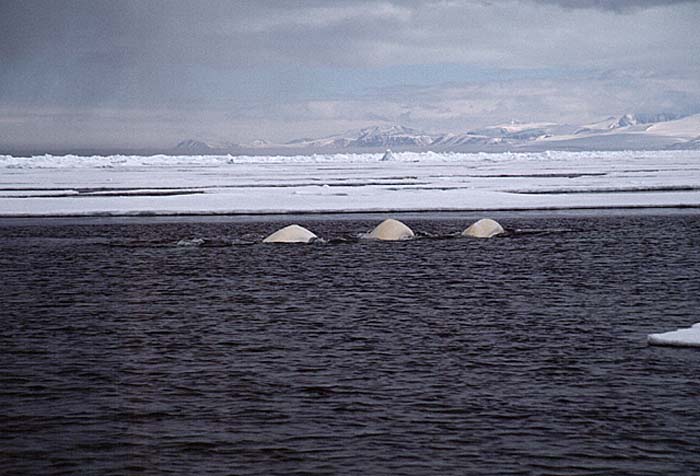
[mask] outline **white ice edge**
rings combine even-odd
[[[696,323],[691,328],[684,328],[668,332],[648,335],[647,341],[651,345],[666,346],[689,347],[700,347],[700,323]]]
[[[95,168],[173,166],[191,165],[196,166],[215,166],[237,164],[272,164],[346,162],[357,163],[380,162],[385,153],[336,153],[329,154],[257,156],[235,155],[166,155],[160,154],[148,156],[130,155],[87,156],[71,155],[54,155],[50,154],[27,156],[0,155],[0,168]],[[646,158],[661,158],[685,156],[690,157],[698,157],[699,151],[654,151],[637,150],[633,151],[555,151],[533,152],[501,152],[497,153],[485,152],[464,153],[458,152],[392,152],[392,160],[387,162],[458,162],[487,161],[495,163],[507,161],[536,161],[540,160],[577,161],[583,159],[606,157],[613,159]]]

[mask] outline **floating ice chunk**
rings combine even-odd
[[[488,219],[481,219],[474,223],[462,232],[462,236],[467,236],[481,238],[489,238],[499,234],[504,233],[504,229],[499,223],[494,220],[486,218]]]
[[[382,158],[381,157],[381,161],[391,161],[395,160],[395,158],[391,150],[392,149],[387,149]]]
[[[368,238],[372,239],[388,241],[403,240],[412,238],[415,236],[413,231],[403,223],[394,219],[386,219],[372,230],[367,236]]]
[[[283,228],[273,233],[264,239],[262,243],[308,243],[318,238],[314,233],[305,228],[295,224]]]
[[[204,244],[205,240],[201,238],[194,238],[192,239],[183,239],[179,240],[176,244],[176,246],[183,246],[185,247],[200,246]]]
[[[647,340],[650,345],[668,346],[689,347],[700,347],[700,323],[697,323],[689,328],[680,329],[673,331],[657,334],[649,334]]]

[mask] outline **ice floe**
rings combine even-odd
[[[387,149],[383,156],[382,155],[381,161],[390,161],[395,160],[395,158],[393,152],[392,153],[391,149]]]
[[[647,341],[651,345],[685,347],[700,347],[700,323],[697,323],[689,328],[684,328],[668,332],[648,335]]]

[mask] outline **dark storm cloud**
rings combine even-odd
[[[603,10],[620,11],[656,5],[670,5],[682,2],[642,0],[601,1],[595,0],[557,0],[486,2],[480,1],[412,1],[402,2],[349,0],[333,2],[310,0],[290,2],[256,1],[209,1],[203,4],[178,0],[124,1],[8,1],[0,3],[0,52],[4,65],[31,64],[38,69],[84,68],[88,74],[107,76],[103,69],[112,69],[112,78],[127,82],[137,79],[128,71],[136,69],[144,81],[164,79],[160,73],[187,73],[187,69],[203,66],[219,69],[266,66],[270,64],[295,64],[341,66],[460,62],[497,64],[501,66],[536,66],[589,61],[607,54],[615,55],[617,46],[631,40],[627,35],[654,34],[647,38],[633,37],[642,46],[651,40],[664,40],[686,34],[687,25],[681,24],[678,32],[647,31],[632,24],[621,25],[607,18],[573,18],[572,14],[542,11],[533,5],[558,5],[569,9],[587,7]],[[562,42],[575,42],[577,54],[562,53]],[[656,28],[673,20],[660,15],[657,22],[646,22]],[[608,26],[617,27],[611,31],[602,30]],[[700,20],[697,8],[694,20]]]
[[[119,67],[125,61],[142,62],[155,61],[154,65],[178,63],[199,63],[221,65],[255,64],[287,58],[307,57],[322,63],[352,61],[354,49],[360,54],[378,46],[401,46],[401,42],[443,45],[451,40],[490,38],[496,33],[507,35],[505,27],[514,20],[524,23],[530,19],[534,30],[542,23],[536,18],[526,18],[531,13],[522,7],[532,2],[507,1],[498,3],[446,1],[373,2],[354,0],[327,2],[310,0],[291,2],[251,1],[235,2],[209,1],[204,4],[181,1],[45,1],[8,1],[0,3],[0,34],[3,40],[0,49],[4,61],[26,58],[31,53],[42,53],[54,62],[74,58],[89,63],[95,61],[116,62]],[[569,7],[594,7],[613,10],[676,3],[672,1],[649,1],[541,0],[540,2]],[[476,24],[480,17],[490,20],[487,24]],[[357,58],[354,62],[372,60],[377,58]],[[521,24],[515,32],[528,31]]]

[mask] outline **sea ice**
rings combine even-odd
[[[391,160],[383,161],[380,153],[350,154],[323,154],[288,156],[133,156],[121,155],[84,157],[76,155],[19,157],[0,155],[0,216],[236,214],[260,214],[298,212],[332,212],[465,211],[631,207],[700,207],[700,151],[568,152],[558,151],[535,153],[475,153],[393,152]]]
[[[648,343],[651,345],[667,346],[690,347],[700,347],[700,323],[697,323],[689,328],[685,328],[663,333],[648,335]]]

